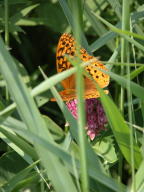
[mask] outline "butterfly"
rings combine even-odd
[[[71,68],[73,65],[67,60],[66,55],[70,56],[72,59],[76,54],[76,47],[77,45],[75,40],[73,36],[69,34],[65,33],[60,37],[58,44],[56,54],[56,60],[57,72],[59,73]],[[95,61],[93,62],[89,65],[85,67],[85,69],[92,77],[101,88],[108,86],[109,82],[109,75],[108,75],[101,71],[96,68],[99,68],[106,71],[107,71],[107,68],[102,64],[103,63],[93,56],[89,55],[85,49],[84,48],[80,48],[80,59],[84,62],[86,62],[90,60],[95,58]],[[69,101],[75,99],[76,99],[76,90],[75,77],[75,73],[67,78],[61,81],[62,84],[64,88],[64,90],[59,92],[59,93],[64,101]],[[84,82],[85,86],[84,97],[85,99],[96,98],[100,97],[100,94],[96,88],[95,83],[89,78],[84,76]],[[105,90],[105,93],[108,94],[108,90]],[[51,101],[55,101],[54,97],[53,99],[52,97]]]

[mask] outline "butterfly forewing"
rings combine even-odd
[[[67,60],[66,55],[70,56],[74,56],[75,52],[75,43],[74,39],[71,35],[64,33],[61,37],[58,44],[56,56],[57,72],[61,72],[66,70],[72,67],[71,63]]]
[[[74,45],[75,43],[74,38],[69,34],[64,33],[61,37],[58,44],[56,55],[56,59],[57,71],[58,73],[66,70],[72,67],[71,63],[67,60],[66,55],[71,56],[73,57],[75,53],[75,45]],[[75,87],[75,75],[71,75],[71,76],[67,78],[61,82],[64,88],[67,89],[74,89]]]
[[[95,57],[88,54],[85,49],[82,48],[81,51],[81,58],[84,62],[92,60],[96,60],[94,61],[84,68],[86,69],[86,70],[93,78],[99,85],[102,88],[106,87],[109,83],[109,75],[108,75],[98,69],[100,69],[106,71],[107,71],[107,68],[103,65],[101,61],[100,61],[96,58]]]

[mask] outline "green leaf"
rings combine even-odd
[[[63,139],[64,137],[64,133],[60,127],[53,121],[47,116],[43,116],[44,119],[49,130],[54,138],[54,139],[59,140]]]
[[[131,164],[131,158],[130,143],[130,132],[129,128],[125,122],[121,114],[116,106],[113,102],[109,97],[110,96],[105,95],[103,91],[99,88],[97,87],[100,92],[102,104],[103,104],[105,112],[106,112],[107,117],[112,129],[113,133],[120,148],[126,160]],[[140,150],[136,142],[134,142],[134,146],[131,146],[132,147],[134,151],[134,156],[135,166],[137,169],[140,165],[142,158]]]
[[[98,154],[102,157],[103,157],[103,159],[107,162],[111,163],[115,163],[117,161],[117,157],[116,153],[115,148],[111,140],[109,139],[111,138],[105,138],[107,137],[103,138],[103,140],[101,141],[96,142],[96,143],[93,147],[94,149],[97,153]]]

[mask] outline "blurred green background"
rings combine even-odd
[[[24,81],[31,90],[40,84],[44,79],[39,69],[39,65],[43,69],[44,73],[49,77],[56,74],[56,49],[60,37],[64,32],[72,33],[71,22],[72,13],[71,0],[0,0],[0,33],[5,43],[6,47],[10,52],[15,61]],[[122,6],[123,1],[119,0],[82,0],[83,18],[83,33],[86,37],[82,43],[85,49],[95,56],[98,57],[107,64],[110,61],[115,63],[110,66],[112,73],[126,77],[127,73],[126,66],[123,74],[121,74],[121,65],[122,61],[121,48],[122,45],[121,40],[123,33],[119,35],[113,32],[110,27],[99,20],[93,13],[99,15],[114,26],[120,28],[122,20],[122,13],[124,8]],[[104,168],[104,171],[101,171],[103,175],[107,175],[110,180],[108,180],[104,177],[103,181],[106,183],[106,187],[103,182],[99,187],[99,182],[90,181],[91,191],[105,192],[118,191],[119,187],[112,189],[115,178],[120,184],[120,188],[125,185],[124,191],[127,192],[126,185],[130,184],[135,164],[132,168],[130,163],[125,160],[130,154],[122,153],[120,144],[121,136],[126,133],[123,126],[120,133],[120,139],[114,136],[115,131],[111,129],[112,125],[108,123],[107,130],[96,138],[94,142],[89,142],[94,151],[98,154],[98,161],[95,156],[87,156],[92,159],[96,170],[95,163],[100,161]],[[49,181],[45,184],[37,172],[32,168],[36,165],[27,166],[29,164],[8,146],[3,138],[0,142],[0,186],[4,184],[5,190],[14,176],[19,176],[18,173],[28,168],[29,172],[24,174],[24,179],[28,178],[29,180],[18,179],[22,182],[17,189],[17,179],[13,187],[14,191],[19,191],[19,189],[27,187],[28,184],[32,191],[47,191],[46,185]],[[143,149],[143,135],[142,131],[144,124],[144,105],[141,99],[144,94],[142,89],[137,89],[141,98],[134,94],[129,101],[126,90],[123,100],[123,109],[120,108],[121,85],[111,78],[110,83],[108,87],[110,95],[119,110],[121,110],[124,121],[129,121],[128,106],[131,100],[132,104],[132,112],[133,124],[140,127],[134,131],[134,139],[142,152]],[[54,123],[54,128],[57,127],[56,131],[59,135],[56,138],[59,145],[60,142],[60,147],[66,146],[65,142],[70,144],[70,152],[74,150],[75,156],[79,156],[78,146],[76,142],[69,139],[68,131],[65,127],[65,119],[63,114],[59,108],[56,102],[45,102],[40,105],[40,113],[49,117],[63,129],[59,129]],[[130,12],[131,18],[130,27],[130,31],[140,35],[144,37],[144,4],[143,0],[130,0]],[[143,49],[135,46],[132,41],[124,54],[129,54],[129,62],[124,58],[124,62],[136,64],[137,63],[143,64],[144,58]],[[8,106],[13,103],[13,98],[9,95],[6,84],[0,73],[0,110],[4,109]],[[144,80],[143,69],[138,71],[139,66],[132,66],[130,69],[130,79],[135,82],[137,86],[144,87]],[[139,38],[133,37],[129,34],[128,35],[144,48],[144,40]],[[144,181],[141,175],[144,165],[143,163],[138,172],[137,180]],[[19,113],[15,110],[12,114],[13,118],[21,120]],[[116,114],[112,114],[113,122],[116,122],[121,118]],[[50,90],[43,95],[48,99],[50,95]],[[125,144],[130,148],[128,140]],[[68,6],[69,10],[65,7],[65,2]],[[130,137],[130,132],[128,128],[128,137]],[[80,182],[76,177],[74,181]],[[52,186],[49,191],[54,191]],[[136,155],[140,156],[140,151]],[[40,165],[39,169],[43,172]],[[47,178],[45,172],[43,175]],[[143,192],[141,189],[137,192]],[[108,184],[111,179],[112,183]],[[51,124],[48,120],[47,124]],[[66,141],[63,140],[66,136]],[[37,101],[38,97],[34,99]],[[15,135],[17,136],[19,140],[19,135]],[[7,182],[5,188],[5,182]],[[13,138],[11,138],[13,143]],[[30,142],[30,147],[32,146]]]

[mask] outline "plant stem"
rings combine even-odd
[[[134,161],[134,152],[133,145],[134,147],[133,133],[132,120],[132,98],[130,84],[130,67],[128,64],[126,68],[127,76],[127,90],[128,108],[128,117],[130,125],[130,145],[131,159],[132,177],[132,191],[135,192],[136,192],[135,175],[134,168],[135,170]],[[126,0],[123,0],[122,15],[122,30],[130,30],[130,2]],[[124,39],[122,37],[122,41],[121,58],[121,62],[129,62],[130,53],[129,52],[129,47],[128,42]],[[124,106],[123,108],[124,102],[124,91],[125,90],[121,89],[121,99],[120,106],[123,113],[124,111]],[[121,75],[125,75],[124,74],[125,69],[124,66],[121,66]]]
[[[5,12],[4,11],[5,15],[4,13],[5,28],[5,43],[8,48],[9,46],[9,21],[8,23],[9,15],[8,4],[8,0],[4,0],[4,4]],[[7,87],[7,84],[6,86],[6,100],[9,100],[9,95]]]
[[[8,23],[9,17],[9,11],[8,4],[8,0],[4,0],[5,13],[4,17],[5,23],[5,43],[8,47],[9,45],[9,21]]]

